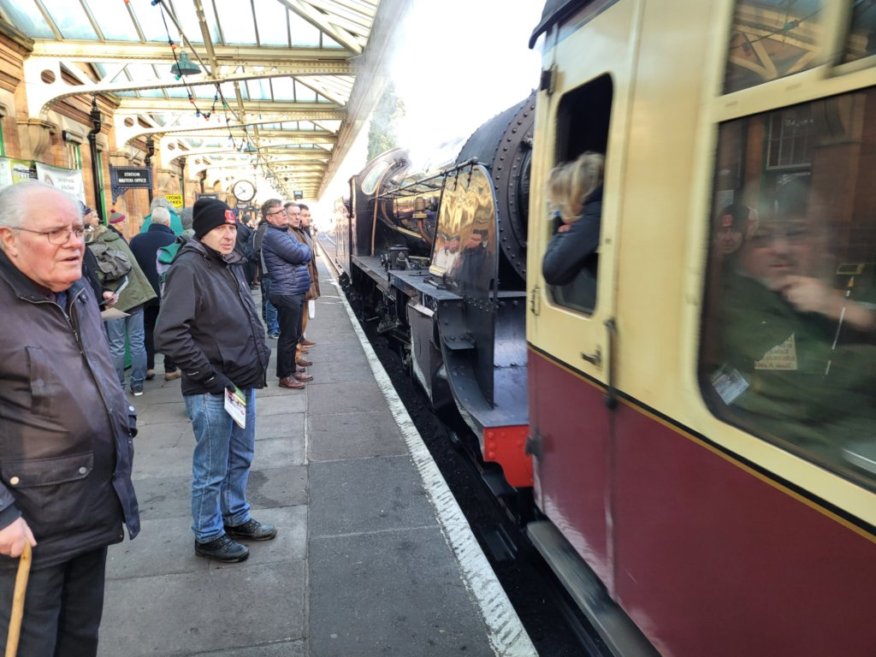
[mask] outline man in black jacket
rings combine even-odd
[[[153,211],[151,224],[146,232],[138,234],[132,238],[129,246],[137,261],[155,291],[156,298],[144,304],[144,318],[145,344],[147,356],[147,380],[154,378],[155,355],[154,332],[157,319],[159,313],[161,296],[156,258],[159,249],[176,241],[176,236],[170,226],[171,219],[168,209],[158,206]],[[168,381],[180,378],[180,372],[170,358],[164,357],[164,378]]]
[[[124,540],[123,522],[132,538],[139,532],[138,507],[131,480],[133,416],[113,365],[93,291],[82,277],[82,260],[85,249],[83,220],[75,201],[57,189],[39,182],[25,182],[0,190],[0,305],[3,309],[3,329],[0,333],[0,562],[0,645],[6,639],[18,558],[27,544],[34,548],[18,655],[96,656],[102,614],[107,546]]]
[[[224,562],[239,562],[248,558],[248,548],[234,540],[270,540],[276,536],[276,528],[252,519],[246,495],[247,483],[255,445],[255,389],[264,387],[270,353],[264,339],[264,331],[243,272],[244,258],[234,251],[237,229],[236,218],[227,205],[215,199],[199,199],[194,206],[194,237],[182,247],[168,273],[155,335],[156,349],[170,357],[182,371],[182,391],[196,440],[193,461],[192,507],[196,555]],[[245,405],[239,425],[225,409],[226,392],[238,389]]]

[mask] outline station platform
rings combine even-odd
[[[278,388],[272,357],[267,388],[257,392],[256,452],[248,489],[255,518],[277,525],[279,533],[274,541],[250,544],[250,559],[238,564],[220,564],[194,556],[190,509],[191,456],[194,440],[177,381],[164,382],[160,365],[142,397],[131,399],[139,414],[139,434],[135,441],[134,482],[140,504],[142,534],[110,548],[99,657],[182,656],[223,657],[487,657],[536,657],[536,652],[453,497],[321,257],[319,261],[322,294],[307,335],[318,343],[308,355],[314,380],[302,391]]]

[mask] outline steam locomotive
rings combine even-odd
[[[526,528],[533,543],[592,622],[612,654],[685,657],[873,655],[876,637],[871,611],[876,585],[876,203],[869,172],[876,153],[876,15],[870,3],[811,0],[672,0],[548,0],[529,47],[541,40],[544,67],[536,93],[478,128],[451,164],[417,173],[402,149],[378,157],[351,181],[349,216],[337,224],[335,255],[345,286],[363,316],[407,346],[412,373],[435,408],[455,408],[476,437],[484,461],[498,464],[511,487],[532,490],[538,515]],[[554,232],[544,191],[552,168],[587,151],[606,155],[595,300],[591,307],[576,306],[542,276],[541,261]]]

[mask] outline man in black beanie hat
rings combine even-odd
[[[243,273],[244,258],[234,251],[237,229],[236,217],[226,204],[216,199],[200,199],[194,205],[193,220],[194,237],[181,248],[168,274],[155,334],[156,349],[172,359],[182,371],[182,391],[196,440],[193,459],[192,508],[196,555],[224,562],[239,562],[248,558],[248,548],[233,539],[258,541],[274,539],[277,529],[252,518],[246,495],[247,483],[255,445],[255,389],[264,387],[270,352],[264,340],[264,330]],[[240,427],[225,409],[226,391],[239,390],[245,401],[245,420]]]

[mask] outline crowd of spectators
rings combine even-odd
[[[206,197],[179,213],[164,199],[156,199],[139,233],[128,242],[123,235],[126,216],[113,210],[103,222],[96,212],[49,185],[31,180],[0,189],[0,298],[8,324],[0,336],[0,428],[4,471],[0,485],[0,625],[10,625],[17,562],[32,553],[32,566],[20,636],[20,654],[96,656],[108,545],[124,540],[123,524],[132,539],[139,531],[138,505],[131,480],[135,411],[125,394],[144,395],[144,382],[154,378],[158,353],[163,355],[164,380],[181,379],[181,391],[194,435],[191,500],[195,555],[220,562],[241,562],[250,555],[246,542],[273,540],[278,529],[252,517],[246,488],[256,446],[256,389],[266,386],[271,339],[276,339],[278,386],[299,391],[314,377],[306,372],[308,351],[317,343],[303,336],[319,290],[308,207],[272,198],[261,207],[261,223],[250,228],[222,201]],[[261,281],[261,313],[252,296]]]

